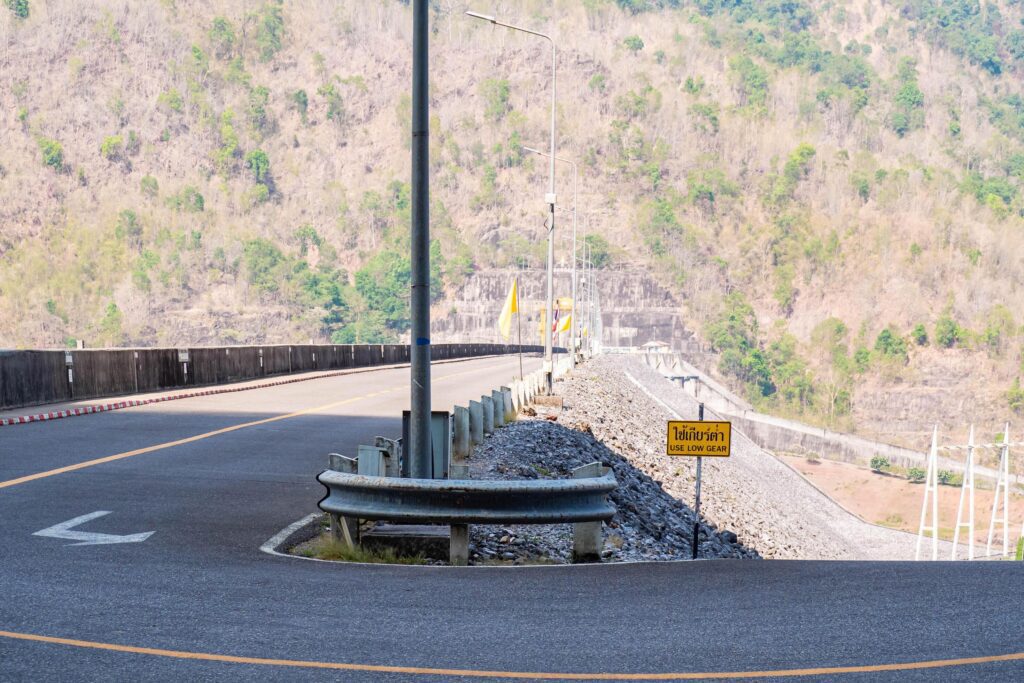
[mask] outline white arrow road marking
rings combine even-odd
[[[70,529],[110,513],[110,511],[97,511],[74,518],[34,533],[32,535],[78,541],[78,543],[69,544],[75,546],[126,543],[143,542],[152,535],[155,531],[126,535],[117,535],[76,531]]]

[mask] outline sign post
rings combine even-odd
[[[697,559],[699,535],[699,521],[701,497],[702,465],[702,457],[729,457],[731,452],[731,423],[722,421],[704,422],[704,403],[699,404],[698,421],[668,421],[666,447],[666,454],[670,456],[697,457],[695,493],[695,519],[692,539],[692,558]]]

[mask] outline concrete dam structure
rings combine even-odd
[[[540,322],[545,300],[545,271],[541,269],[493,269],[479,271],[470,276],[454,296],[435,307],[432,318],[432,337],[436,343],[475,342],[499,342],[498,318],[514,277],[518,277],[523,343],[535,343],[540,337]],[[685,326],[679,301],[646,271],[637,269],[597,270],[597,303],[601,318],[601,342],[604,347],[639,346],[652,341],[667,343],[674,350],[692,349],[696,341]],[[571,270],[561,267],[554,274],[554,297],[571,297]],[[578,273],[577,322],[581,325],[586,321],[587,287],[581,269]],[[516,324],[513,320],[512,341],[518,340]]]

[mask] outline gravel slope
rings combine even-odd
[[[795,472],[739,433],[733,439],[732,456],[728,459],[705,458],[701,514],[718,525],[735,531],[742,541],[767,558],[794,559],[913,559],[915,537],[909,534],[868,524],[844,510]],[[676,386],[635,358],[608,356],[596,358],[578,369],[575,376],[561,385],[567,408],[559,420],[566,424],[589,422],[596,436],[649,475],[662,481],[666,491],[676,497],[692,503],[695,468],[695,459],[663,457],[665,422],[676,414],[685,419],[697,419],[698,403]],[[706,420],[717,418],[708,410]]]

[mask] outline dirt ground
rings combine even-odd
[[[868,522],[917,533],[919,525],[925,485],[912,483],[901,477],[873,472],[869,469],[845,463],[823,460],[812,462],[800,456],[779,456],[781,460],[799,471],[820,489],[849,510]],[[961,491],[960,487],[940,485],[938,490],[939,534],[941,539],[952,540]],[[982,544],[986,543],[992,510],[993,494],[990,483],[977,478],[975,493],[975,543]],[[1015,544],[1020,532],[1021,517],[1024,512],[1024,495],[1011,489],[1010,502],[1010,544]],[[961,542],[965,541],[966,528],[961,530]],[[996,538],[1001,540],[1001,529],[997,529]]]

